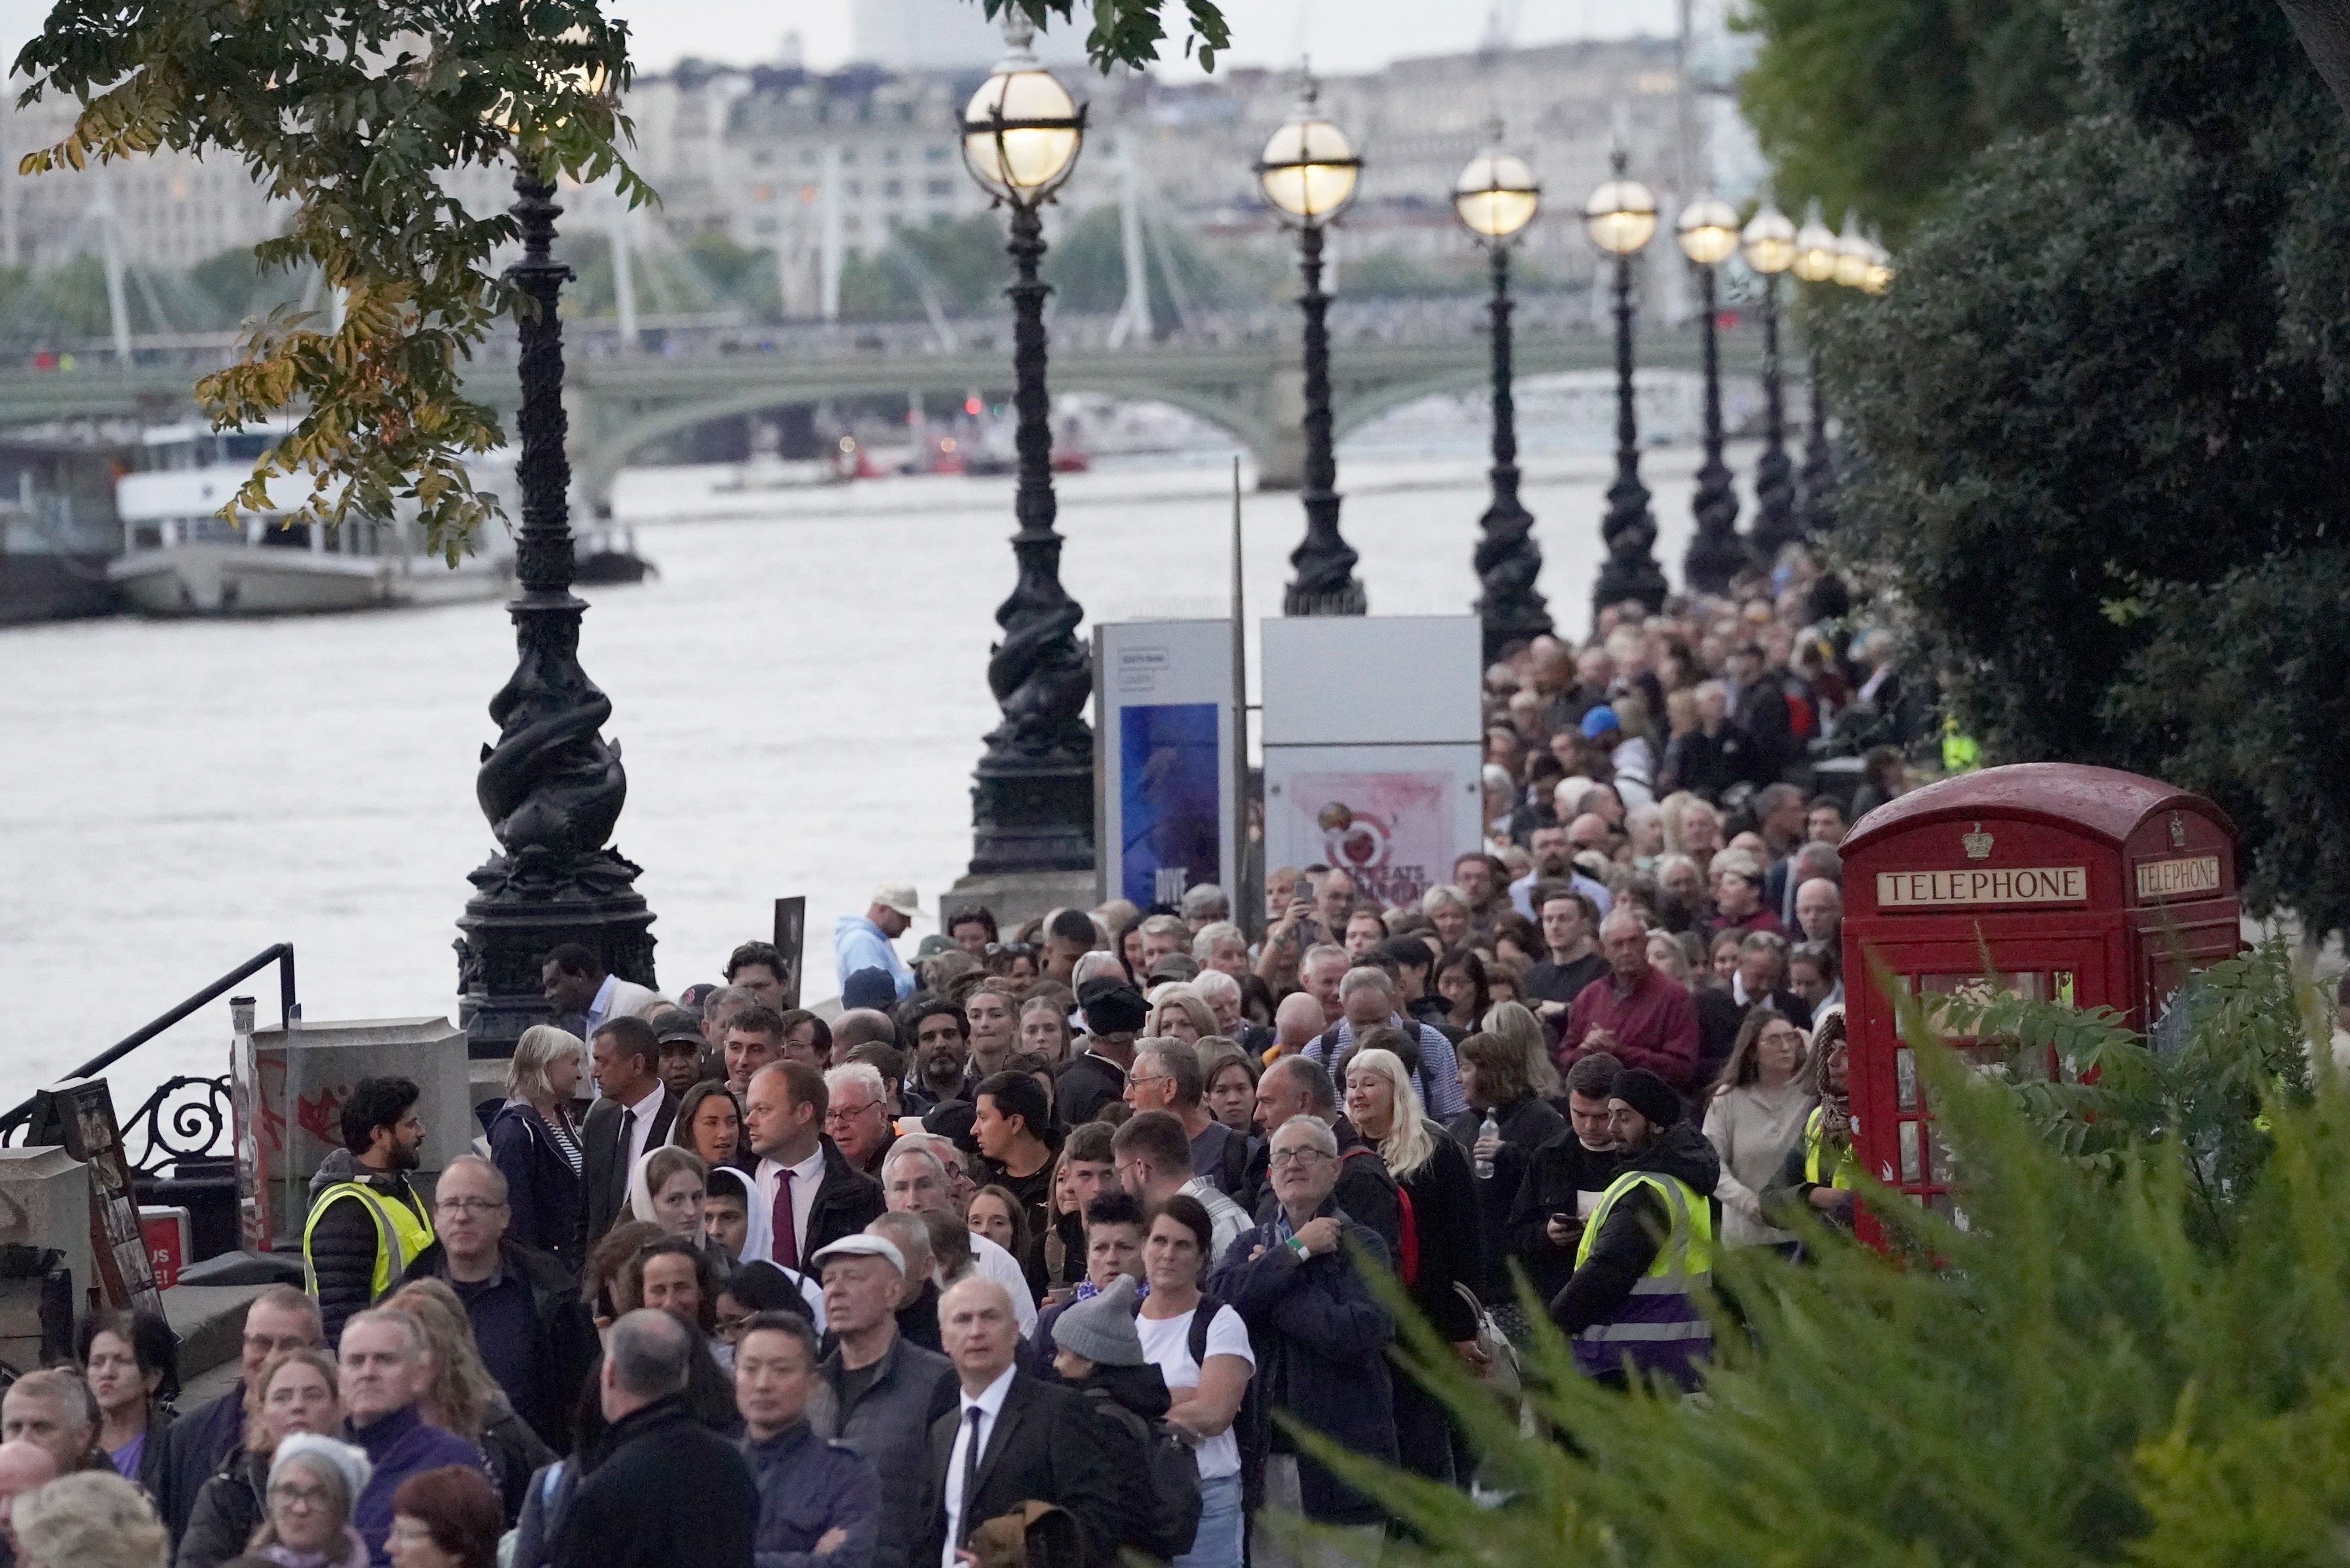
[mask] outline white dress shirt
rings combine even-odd
[[[585,1013],[585,1035],[591,1040],[596,1030],[610,1018],[618,976],[608,973]]]
[[[785,1261],[773,1257],[775,1240],[770,1224],[764,1260],[795,1268],[804,1268],[807,1247],[809,1223],[814,1200],[825,1173],[824,1147],[820,1142],[807,1158],[791,1167],[794,1234],[801,1257]],[[761,1158],[754,1179],[764,1212],[772,1215],[777,1189],[785,1168],[771,1158]],[[752,1258],[747,1247],[743,1261],[760,1261]]]
[[[963,1484],[969,1449],[975,1441],[983,1459],[986,1445],[1005,1402],[1017,1369],[1010,1366],[975,1398],[964,1392],[960,1397],[958,1411],[958,1433],[949,1457],[945,1484],[946,1531],[941,1561],[941,1568],[957,1568],[957,1552],[963,1498]],[[972,1413],[975,1408],[982,1413],[974,1423]]]
[[[629,1143],[620,1169],[632,1172],[647,1152],[652,1127],[664,1103],[665,1085],[656,1078],[652,1090],[632,1106],[620,1106],[623,1116],[635,1118],[629,1129]]]

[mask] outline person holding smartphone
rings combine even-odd
[[[1523,1263],[1543,1300],[1550,1300],[1571,1279],[1584,1223],[1618,1171],[1619,1158],[1608,1123],[1608,1096],[1622,1065],[1614,1056],[1599,1051],[1578,1058],[1565,1076],[1568,1128],[1534,1151],[1512,1206],[1505,1229],[1506,1246]]]

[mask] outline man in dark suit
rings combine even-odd
[[[951,1549],[966,1546],[977,1526],[1033,1500],[1055,1504],[1075,1519],[1083,1533],[1087,1563],[1113,1564],[1122,1532],[1122,1487],[1083,1396],[1067,1386],[1044,1382],[1014,1366],[1018,1328],[1009,1296],[999,1283],[968,1276],[947,1291],[940,1304],[942,1338],[962,1389],[955,1409],[939,1417],[931,1428],[927,1533],[910,1568],[954,1568]]]
[[[786,1059],[763,1067],[752,1076],[744,1109],[745,1141],[757,1160],[753,1178],[756,1198],[769,1217],[767,1262],[802,1272],[818,1251],[843,1237],[857,1234],[887,1210],[882,1183],[853,1168],[822,1128],[828,1108],[828,1092],[822,1075],[805,1063]],[[744,1251],[743,1262],[761,1261],[754,1250]]]
[[[592,1247],[627,1211],[629,1178],[638,1159],[668,1141],[678,1106],[659,1076],[660,1046],[655,1031],[643,1020],[626,1015],[605,1023],[594,1033],[591,1051],[594,1074],[601,1096],[589,1109],[582,1131],[582,1173],[587,1220],[586,1244]]]
[[[1730,675],[1737,692],[1732,722],[1748,741],[1745,777],[1760,787],[1777,781],[1783,769],[1801,755],[1801,742],[1794,733],[1792,715],[1777,673],[1767,670],[1762,649],[1750,645],[1732,653],[1728,660]]]
[[[1741,943],[1737,965],[1727,986],[1701,986],[1693,993],[1699,1012],[1700,1038],[1698,1068],[1691,1085],[1698,1090],[1710,1084],[1729,1057],[1744,1020],[1757,1003],[1767,1002],[1771,1008],[1801,1029],[1810,1027],[1812,1008],[1785,986],[1789,945],[1784,938],[1770,931],[1749,932]]]

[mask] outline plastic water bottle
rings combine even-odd
[[[1502,1131],[1494,1114],[1490,1109],[1479,1128],[1479,1144],[1481,1147],[1487,1140],[1498,1140]],[[1475,1159],[1475,1175],[1482,1179],[1492,1179],[1495,1173],[1495,1162],[1490,1156],[1480,1154]]]

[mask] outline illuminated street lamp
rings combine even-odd
[[[1816,337],[1809,350],[1809,423],[1801,473],[1797,531],[1799,536],[1815,535],[1825,531],[1834,520],[1828,494],[1834,484],[1833,459],[1825,431],[1826,418]],[[1807,210],[1805,221],[1795,235],[1793,269],[1799,279],[1814,284],[1835,281],[1846,262],[1842,240],[1824,223],[1820,202],[1814,198]]]
[[[1764,444],[1755,468],[1756,517],[1748,537],[1749,553],[1767,571],[1782,548],[1801,537],[1794,513],[1795,493],[1792,465],[1785,451],[1784,404],[1781,365],[1779,278],[1793,266],[1796,257],[1796,226],[1774,204],[1766,201],[1745,227],[1742,236],[1745,264],[1764,280],[1762,310],[1764,341],[1762,378],[1766,412]]]
[[[1723,460],[1717,320],[1718,310],[1717,269],[1740,248],[1740,226],[1736,211],[1717,198],[1704,197],[1689,203],[1677,224],[1676,242],[1700,273],[1704,377],[1704,459],[1698,474],[1693,507],[1696,528],[1684,559],[1684,582],[1690,590],[1724,594],[1747,555],[1734,530],[1738,504],[1731,472]]]
[[[1482,520],[1482,537],[1473,558],[1482,591],[1476,607],[1482,621],[1485,662],[1494,662],[1510,644],[1553,632],[1554,624],[1535,584],[1541,568],[1541,552],[1531,537],[1533,520],[1520,501],[1513,408],[1509,258],[1513,238],[1526,227],[1539,209],[1540,189],[1525,161],[1496,146],[1472,159],[1456,182],[1453,203],[1462,223],[1485,244],[1490,253],[1492,276],[1492,501]]]
[[[1075,635],[1083,613],[1058,579],[1062,539],[1055,532],[1044,304],[1050,290],[1038,275],[1045,250],[1040,212],[1069,175],[1082,146],[1087,112],[1032,53],[1033,25],[1018,6],[1006,6],[1003,27],[1009,51],[971,99],[960,121],[963,161],[972,178],[1010,213],[1008,250],[1016,270],[1007,292],[1013,305],[1017,471],[1014,589],[995,614],[1004,636],[990,655],[988,676],[1003,718],[989,736],[974,778],[975,875],[1090,869],[1094,865],[1093,735],[1083,715],[1092,681],[1089,658]]]
[[[1366,593],[1352,571],[1358,558],[1339,533],[1340,496],[1336,493],[1326,317],[1330,297],[1322,288],[1324,229],[1347,207],[1356,193],[1362,165],[1343,132],[1317,111],[1318,85],[1308,76],[1305,81],[1298,109],[1268,140],[1255,171],[1269,203],[1299,232],[1302,290],[1305,462],[1301,499],[1306,517],[1306,535],[1290,558],[1296,574],[1284,594],[1284,615],[1362,615],[1367,609]]]
[[[1640,481],[1633,371],[1632,258],[1649,242],[1659,225],[1656,201],[1646,186],[1625,177],[1627,158],[1620,143],[1611,154],[1612,178],[1596,188],[1584,206],[1585,227],[1598,248],[1615,258],[1614,300],[1618,400],[1617,470],[1601,530],[1608,555],[1594,587],[1595,608],[1635,599],[1652,611],[1660,607],[1669,587],[1651,552],[1657,529],[1649,509],[1649,493]]]

